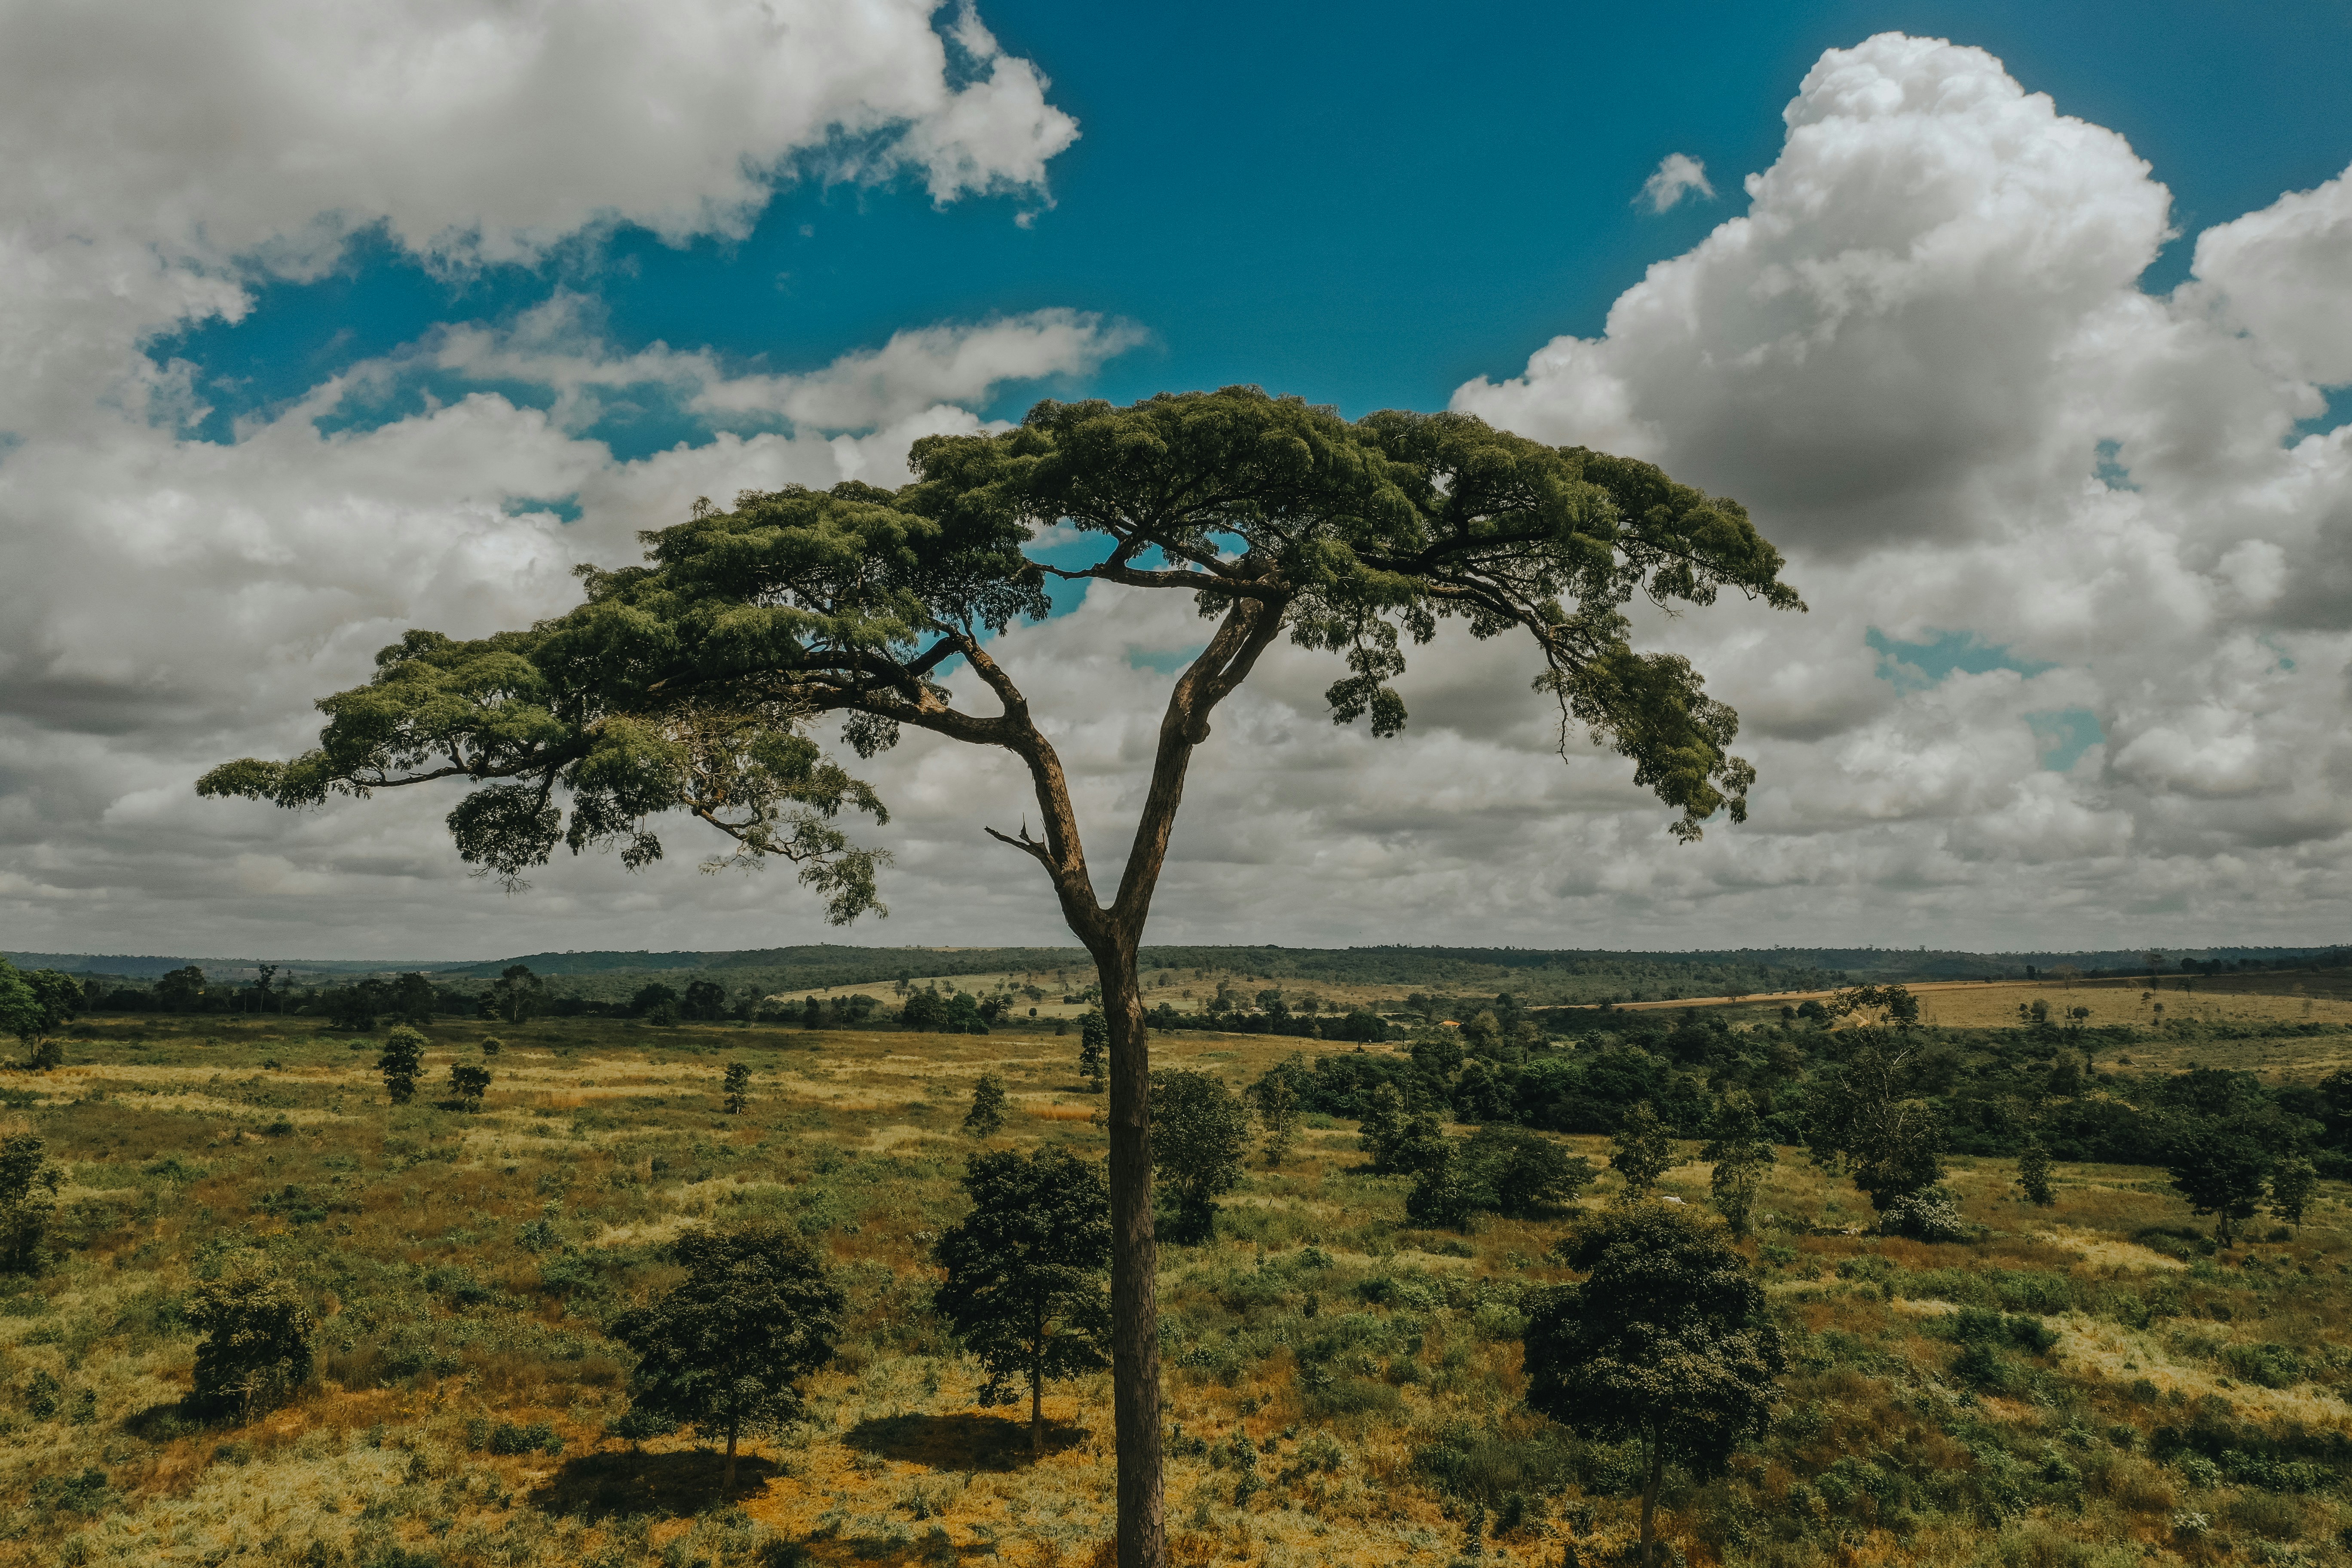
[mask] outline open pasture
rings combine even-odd
[[[2094,1028],[2125,1024],[2147,1030],[2168,1021],[2246,1026],[2352,1022],[2352,972],[2340,969],[2193,977],[2185,986],[2181,975],[2115,979],[1923,982],[1906,987],[1920,1001],[1922,1024],[1949,1028],[1999,1028],[2021,1024],[2040,1001],[2053,1019],[2065,1020],[2074,1007],[2088,1010],[2081,1022]],[[1717,1010],[1735,1024],[1778,1019],[1782,1008],[1811,1000],[1828,1003],[1837,993],[1823,990],[1737,997],[1724,996],[1623,1005],[1627,1011],[1666,1011],[1692,1007]]]
[[[47,1563],[276,1563],[383,1568],[559,1563],[1093,1563],[1112,1526],[1108,1386],[1094,1378],[1053,1386],[1049,1453],[1033,1462],[1017,1414],[976,1405],[977,1376],[928,1310],[928,1242],[959,1213],[963,1110],[980,1072],[1003,1076],[1013,1111],[996,1144],[1101,1144],[1068,1037],[1015,1030],[983,1037],[545,1021],[520,1027],[436,1022],[416,1104],[385,1104],[372,1038],[317,1033],[305,1019],[100,1020],[78,1029],[65,1069],[14,1079],[10,1131],[38,1131],[66,1173],[52,1267],[0,1285],[0,1560]],[[1666,1531],[1687,1563],[2334,1562],[2352,1427],[2352,1213],[2333,1184],[2303,1229],[2217,1256],[2158,1171],[2062,1166],[2053,1209],[2019,1203],[2005,1163],[1955,1159],[1950,1182],[1980,1239],[1946,1247],[1867,1237],[1868,1203],[1783,1148],[1750,1250],[1781,1315],[1791,1359],[1779,1422],[1725,1480],[1669,1485]],[[1630,1456],[1567,1437],[1524,1412],[1517,1336],[1524,1292],[1567,1277],[1546,1256],[1571,1219],[1478,1219],[1466,1235],[1407,1224],[1404,1179],[1366,1174],[1351,1125],[1313,1117],[1293,1156],[1226,1199],[1213,1242],[1161,1251],[1174,1562],[1268,1564],[1604,1562],[1631,1534]],[[851,1298],[849,1334],[814,1389],[812,1423],[753,1448],[737,1500],[720,1499],[717,1457],[685,1435],[634,1447],[616,1436],[628,1363],[603,1325],[671,1276],[659,1245],[688,1226],[783,1218],[817,1238]],[[293,1404],[246,1425],[204,1426],[179,1415],[196,1342],[181,1312],[191,1282],[235,1247],[261,1247],[304,1284],[320,1316],[318,1379]],[[1322,1041],[1183,1034],[1154,1038],[1156,1059],[1246,1083],[1291,1049],[1349,1050]],[[435,1103],[453,1061],[487,1062],[495,1079],[479,1113]],[[722,1113],[719,1077],[739,1059],[754,1072],[751,1109]],[[1704,1204],[1707,1172],[1691,1143],[1665,1190]],[[1999,1344],[1963,1342],[1993,1312]],[[1567,1140],[1598,1164],[1602,1140]]]

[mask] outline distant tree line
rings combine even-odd
[[[1760,1028],[1738,1029],[1699,1011],[1603,1015],[1580,1037],[1560,1042],[1529,1026],[1525,1012],[1506,1005],[1451,1028],[1421,1029],[1404,1052],[1349,1051],[1286,1064],[1286,1091],[1305,1111],[1382,1123],[1384,1104],[1401,1114],[1569,1133],[1613,1135],[1643,1106],[1675,1138],[1708,1139],[1721,1124],[1727,1100],[1737,1095],[1761,1138],[1782,1146],[1812,1142],[1866,1056],[1879,1064],[1882,1099],[1916,1105],[1928,1151],[2015,1158],[2032,1142],[2048,1160],[2165,1166],[2200,1129],[2227,1128],[2231,1141],[2311,1160],[2322,1175],[2352,1177],[2352,1070],[2309,1085],[2268,1085],[2251,1074],[2202,1067],[2166,1075],[2115,1075],[2130,1038],[2044,1017],[2012,1029],[1947,1031],[1917,1026],[1916,1006],[1898,994],[1888,1005],[1863,1006],[1881,1021],[1841,1028],[1834,1003]],[[2338,1029],[2339,1026],[2272,1026],[2266,1032]]]

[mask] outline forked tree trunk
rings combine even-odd
[[[1043,816],[1044,838],[986,831],[1030,855],[1048,871],[1069,927],[1094,958],[1108,1033],[1108,1170],[1112,1230],[1111,1350],[1116,1446],[1118,1568],[1165,1568],[1165,1542],[1149,1091],[1150,1077],[1148,1034],[1138,970],[1139,949],[1177,814],[1192,751],[1208,738],[1210,714],[1243,680],[1281,628],[1284,610],[1279,603],[1245,598],[1232,607],[1201,655],[1178,680],[1162,717],[1150,784],[1115,899],[1105,907],[1093,885],[1061,763],[1050,742],[1031,721],[1026,699],[976,638],[957,639],[957,649],[1004,705],[1003,718],[958,736],[1008,746],[1028,764]]]

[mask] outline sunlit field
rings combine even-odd
[[[11,1075],[8,1131],[37,1130],[67,1169],[51,1268],[0,1282],[0,1379],[8,1391],[0,1558],[21,1563],[425,1564],[913,1563],[1095,1563],[1112,1532],[1108,1384],[1081,1380],[1050,1388],[1051,1452],[1033,1461],[1021,1411],[977,1405],[978,1377],[929,1311],[929,1242],[961,1212],[961,1116],[981,1071],[1003,1075],[1013,1110],[995,1144],[1101,1145],[1072,1031],[957,1036],[559,1021],[436,1024],[416,1104],[392,1108],[373,1066],[379,1038],[313,1033],[308,1020],[101,1019],[79,1027],[58,1072]],[[1669,1485],[1665,1531],[1685,1563],[2135,1563],[2151,1560],[2338,1561],[2352,1436],[2352,1251],[2342,1188],[2329,1184],[2299,1235],[2257,1220],[2250,1245],[2221,1254],[2153,1169],[2061,1166],[2054,1208],[2018,1202],[2006,1162],[1954,1159],[1950,1182],[1979,1239],[1943,1247],[1867,1237],[1868,1202],[1783,1148],[1749,1251],[1784,1316],[1792,1364],[1774,1430],[1722,1480]],[[1367,1175],[1351,1124],[1313,1116],[1292,1157],[1225,1198],[1214,1242],[1161,1252],[1172,1561],[1270,1564],[1605,1561],[1632,1539],[1631,1457],[1569,1437],[1520,1405],[1520,1300],[1529,1288],[1568,1278],[1546,1255],[1571,1221],[1478,1218],[1465,1236],[1406,1224],[1407,1178]],[[602,1326],[672,1276],[658,1246],[685,1227],[757,1216],[793,1222],[820,1244],[851,1298],[850,1329],[801,1429],[755,1445],[729,1500],[715,1454],[683,1436],[635,1447],[607,1431],[625,1408],[626,1358]],[[201,1426],[180,1415],[196,1342],[181,1314],[185,1291],[226,1247],[264,1247],[311,1292],[320,1317],[319,1378],[290,1405],[246,1426]],[[2021,997],[2136,1017],[2140,988],[2058,985],[1923,991],[1944,1025],[2012,1019]],[[1155,1036],[1155,1059],[1248,1082],[1283,1055],[1353,1049],[1313,1039]],[[2200,985],[2164,1005],[2285,1020],[2352,1016],[2342,996]],[[2266,1070],[2315,1077],[2352,1036],[2278,1041]],[[487,1064],[494,1081],[479,1113],[435,1103],[453,1061]],[[1960,1308],[1992,1310],[2006,1339],[1958,1371]],[[724,1114],[719,1078],[736,1060],[754,1073],[750,1110]],[[1665,1190],[1704,1205],[1707,1167],[1675,1170]],[[2252,1041],[2181,1048],[2214,1064]],[[45,1415],[26,1393],[44,1373],[57,1391]],[[2168,1060],[2147,1041],[2120,1075]],[[1603,1141],[1566,1140],[1599,1164]]]

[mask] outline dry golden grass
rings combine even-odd
[[[975,1375],[922,1311],[928,1237],[952,1216],[970,1085],[982,1070],[1003,1076],[1015,1109],[996,1145],[1101,1146],[1069,1037],[1021,1027],[984,1037],[697,1027],[667,1031],[551,1020],[511,1030],[480,1115],[430,1105],[450,1061],[478,1061],[482,1026],[437,1024],[417,1106],[387,1107],[368,1053],[321,1035],[213,1026],[214,1047],[144,1025],[106,1025],[30,1118],[70,1167],[66,1210],[77,1249],[0,1310],[0,1381],[21,1391],[37,1372],[96,1394],[96,1422],[6,1417],[0,1563],[368,1564],[395,1547],[442,1566],[749,1562],[761,1541],[791,1540],[816,1562],[1092,1563],[1111,1529],[1108,1396],[1099,1378],[1051,1387],[1052,1451],[1031,1460],[1023,1411],[980,1408]],[[2220,1398],[2239,1421],[2352,1440],[2343,1195],[2336,1187],[2302,1237],[2248,1248],[2256,1267],[2181,1252],[2186,1208],[2144,1169],[2064,1168],[2053,1210],[2020,1205],[2004,1162],[1955,1159],[1950,1184],[1984,1240],[1949,1247],[1867,1237],[1868,1203],[1787,1148],[1765,1182],[1756,1258],[1796,1341],[1782,1426],[1722,1482],[1672,1488],[1665,1529],[1689,1563],[2062,1563],[2174,1552],[2177,1507],[2293,1531],[2315,1563],[2348,1521],[2331,1495],[2285,1500],[2151,1458],[2152,1434]],[[1260,1167],[1226,1204],[1218,1243],[1162,1252],[1168,1420],[1218,1450],[1175,1445],[1168,1476],[1174,1563],[1438,1565],[1461,1553],[1474,1516],[1424,1458],[1444,1441],[1534,1441],[1507,1302],[1517,1289],[1566,1278],[1545,1256],[1568,1222],[1482,1219],[1466,1237],[1407,1226],[1402,1181],[1363,1174],[1351,1127],[1310,1124],[1281,1170]],[[663,1278],[650,1248],[691,1225],[800,1213],[806,1205],[854,1300],[842,1358],[812,1384],[812,1423],[752,1452],[739,1509],[719,1506],[715,1458],[687,1436],[631,1448],[605,1430],[625,1407],[625,1368],[596,1331],[601,1315]],[[320,1381],[292,1405],[247,1427],[178,1430],[165,1420],[187,1383],[194,1341],[161,1310],[222,1241],[271,1247],[312,1282],[322,1306]],[[1630,1539],[1632,1506],[1596,1450],[1517,1528],[1479,1542],[1485,1563],[1599,1562]],[[1955,1295],[1971,1279],[2065,1295],[2053,1356],[2014,1356],[2017,1387],[1973,1392],[1953,1373]],[[1244,1083],[1291,1052],[1350,1048],[1288,1037],[1158,1037],[1154,1058]],[[1334,1358],[1360,1405],[1311,1398],[1300,1348],[1333,1324],[1372,1336],[1367,1371]],[[572,1258],[615,1258],[611,1286],[551,1286],[552,1254],[518,1244],[525,1222],[551,1224]],[[1969,1500],[1997,1450],[2075,1481],[2029,1480],[2006,1512]],[[35,1503],[33,1481],[100,1468],[116,1501],[91,1514]],[[2238,1349],[2291,1344],[2312,1374],[2285,1388],[2257,1388],[2232,1372]],[[550,1424],[563,1454],[491,1455],[473,1435],[497,1422]],[[722,1115],[717,1080],[736,1057],[755,1067],[751,1112]],[[1709,1173],[1689,1144],[1664,1190],[1703,1205]],[[1234,1435],[1256,1445],[1259,1489],[1237,1498]],[[424,1282],[457,1270],[495,1299],[474,1306]],[[2198,1551],[2253,1542],[2252,1524],[2222,1523]],[[1883,1501],[1838,1477],[1901,1476]],[[323,1205],[317,1218],[279,1199],[289,1185]],[[2165,1309],[2132,1328],[2126,1300]],[[1565,1141],[1599,1164],[1603,1140]]]
[[[1951,1028],[2002,1027],[2019,1023],[2021,1010],[2041,1001],[2053,1018],[2063,1018],[2074,1007],[2088,1008],[2091,1026],[2123,1024],[2148,1026],[2159,1019],[2224,1024],[2352,1023],[2352,971],[2316,971],[2193,978],[2184,988],[2182,976],[2065,982],[2060,980],[1916,983],[1906,987],[1921,1001],[1922,1023]],[[1730,1016],[1744,1021],[1778,1016],[1780,1007],[1809,1000],[1829,1001],[1836,993],[1828,990],[1754,996],[1720,996],[1618,1005],[1624,1011],[1670,1011],[1685,1008],[1730,1009]]]

